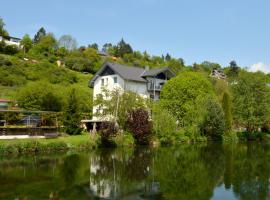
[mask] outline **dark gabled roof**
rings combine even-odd
[[[141,82],[146,82],[146,80],[140,76],[145,72],[145,69],[143,68],[130,66],[117,64],[115,63],[107,63],[107,67],[108,65],[113,71],[124,79],[127,80],[129,80]]]
[[[0,35],[2,37],[6,39],[12,39],[10,38],[20,40],[22,39],[20,38],[10,36],[6,36]]]
[[[137,67],[128,66],[126,65],[122,65],[115,63],[106,62],[94,76],[90,81],[89,84],[90,88],[91,86],[92,88],[95,81],[106,68],[107,67],[108,67],[114,71],[114,73],[115,73],[122,77],[123,79],[128,80],[140,82],[148,82],[143,78],[140,76],[144,73],[145,69]]]
[[[171,68],[165,67],[161,67],[163,68],[158,68],[149,70],[144,72],[142,75],[142,77],[153,77],[163,72],[169,71],[173,77],[174,76],[176,75],[169,69]]]
[[[106,62],[101,68],[94,76],[90,81],[89,84],[90,87],[93,87],[95,81],[106,68],[107,67],[108,67],[121,77],[126,80],[128,80],[140,82],[147,82],[145,78],[146,77],[153,77],[159,74],[159,73],[168,71],[171,75],[171,77],[172,77],[176,75],[167,67],[160,68],[156,69],[146,70],[143,68],[130,66],[124,65],[119,64],[115,63]]]

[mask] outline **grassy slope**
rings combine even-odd
[[[66,94],[71,87],[75,87],[79,91],[79,95],[84,96],[88,95],[89,99],[91,99],[92,91],[88,86],[89,81],[93,75],[91,74],[85,74],[78,72],[70,70],[64,67],[59,67],[55,64],[50,63],[46,60],[40,60],[37,64],[30,61],[26,61],[15,56],[0,54],[0,98],[12,99],[16,100],[17,95],[20,90],[25,87],[29,84],[39,81],[43,81],[53,86],[65,98]],[[11,64],[7,65],[6,63],[8,60]],[[76,81],[73,80],[76,79]]]

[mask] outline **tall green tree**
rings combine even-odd
[[[63,123],[65,128],[65,132],[70,135],[77,135],[81,133],[80,122],[80,115],[79,111],[80,111],[79,105],[79,101],[76,92],[77,91],[73,88],[68,95],[67,104],[64,114],[64,119]]]
[[[269,107],[270,103],[270,89],[268,85],[267,86],[268,81],[265,75],[259,72],[255,73],[245,72],[247,71],[242,71],[239,75],[236,83],[232,87],[233,91],[233,95],[234,117],[236,122],[247,129],[248,132],[254,132],[261,128],[266,121],[268,120],[270,113]]]
[[[25,53],[27,52],[32,48],[33,44],[33,43],[29,35],[27,34],[25,35],[24,36],[20,42],[21,47],[22,46]]]
[[[206,100],[205,105],[206,112],[205,113],[204,119],[202,123],[202,131],[204,134],[206,136],[211,139],[217,140],[221,140],[225,130],[224,113],[220,104],[214,98],[210,98]]]
[[[133,50],[130,44],[126,43],[123,38],[122,38],[120,42],[117,44],[116,49],[116,56],[123,57],[125,53],[126,54],[133,53]]]
[[[5,25],[5,24],[2,18],[0,16],[0,36],[8,36],[9,35],[7,31],[7,29],[6,31],[4,27]]]
[[[235,77],[237,76],[240,70],[240,68],[237,64],[236,61],[232,60],[229,64],[229,70],[228,74],[229,76],[234,78]]]
[[[90,44],[89,43],[88,48],[92,48],[96,50],[100,49],[99,48],[98,44],[96,43],[92,43],[94,44]]]
[[[42,38],[42,37],[46,36],[46,31],[42,26],[35,35],[33,41],[34,43],[38,43]]]
[[[42,36],[38,43],[28,52],[35,55],[41,55],[48,56],[54,54],[58,46],[57,41],[53,34],[51,33],[48,34],[44,36]]]
[[[70,35],[63,35],[63,37],[62,35],[58,41],[58,46],[60,47],[64,47],[65,49],[70,51],[76,49],[77,47],[77,42],[75,38],[74,38]]]
[[[160,103],[167,109],[168,109],[171,114],[176,117],[176,118],[180,123],[180,125],[184,125],[184,119],[185,115],[192,105],[194,105],[198,97],[202,97],[206,95],[212,95],[214,94],[212,85],[204,76],[198,73],[194,72],[183,72],[174,78],[170,79],[163,87],[161,93],[161,98]]]
[[[222,107],[224,112],[225,124],[225,133],[228,134],[231,132],[232,128],[232,107],[231,98],[228,92],[224,92],[222,102]]]

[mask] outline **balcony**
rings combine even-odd
[[[153,83],[148,83],[147,86],[147,90],[150,91],[161,91],[162,87],[162,85],[156,85]]]

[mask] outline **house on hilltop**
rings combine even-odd
[[[166,81],[170,79],[176,75],[167,67],[153,69],[136,67],[132,66],[122,65],[114,63],[106,62],[94,76],[89,82],[89,86],[93,88],[93,98],[95,99],[98,95],[102,93],[103,89],[107,90],[112,91],[116,89],[119,89],[123,91],[128,91],[136,93],[145,98],[150,98],[154,100],[159,100],[162,87]],[[93,117],[93,119],[88,121],[94,123],[94,122],[98,122],[99,119],[97,117]],[[93,116],[97,112],[97,108],[95,105],[93,108]],[[83,120],[84,122],[88,122],[87,121]]]
[[[121,89],[124,91],[130,91],[138,94],[146,98],[150,98],[154,100],[158,100],[160,96],[160,92],[162,87],[166,81],[175,76],[175,74],[167,67],[160,68],[154,69],[149,70],[148,67],[144,68],[122,65],[114,63],[106,62],[90,81],[89,86],[94,89],[94,93],[93,97],[95,98],[98,94],[101,94],[103,88],[109,90],[113,90],[116,88]]]
[[[219,79],[226,79],[227,78],[225,72],[224,74],[223,70],[217,69],[213,69],[211,72],[210,77],[216,78]]]
[[[0,34],[0,41],[4,41],[6,45],[15,45],[19,47],[20,45],[20,43],[21,39],[19,38],[8,36],[1,36]]]

